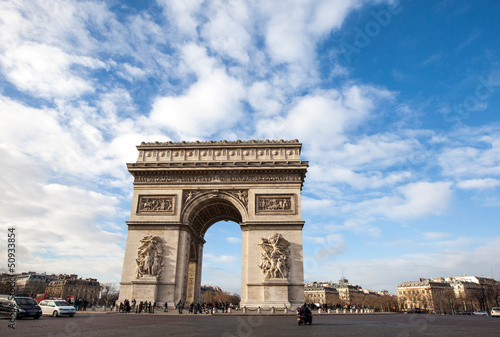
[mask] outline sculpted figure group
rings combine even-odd
[[[288,260],[290,252],[289,247],[290,243],[279,233],[275,233],[268,238],[262,238],[262,244],[260,244],[263,250],[261,254],[261,262],[259,266],[266,278],[287,278],[288,276],[289,267]]]
[[[161,274],[163,264],[162,263],[163,250],[162,243],[162,239],[157,236],[149,235],[140,240],[141,244],[138,249],[137,257],[136,262],[137,263],[136,270],[136,278],[142,277],[146,275],[153,276],[160,276]]]

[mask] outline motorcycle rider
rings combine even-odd
[[[301,308],[303,311],[307,321],[308,320],[311,318],[312,318],[312,314],[309,308],[308,308],[306,303],[305,302]]]

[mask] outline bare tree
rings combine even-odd
[[[483,285],[479,291],[473,293],[473,296],[476,301],[478,305],[480,310],[487,310],[487,301],[488,303],[487,295],[487,291],[484,285]]]
[[[22,289],[23,294],[24,294],[30,297],[34,298],[37,294],[45,292],[46,282],[37,282],[39,281],[32,282],[28,281],[24,287]]]
[[[101,296],[99,300],[99,304],[101,305],[108,306],[112,306],[118,299],[119,295],[119,291],[117,287],[114,283],[106,283],[102,285],[101,286]]]
[[[10,294],[11,292],[11,280],[14,276],[7,274],[7,269],[3,268],[1,268],[0,271],[0,294]]]
[[[500,306],[500,281],[497,281],[491,289],[489,299],[491,307],[495,306],[498,307]]]
[[[443,297],[446,302],[449,306],[449,308],[452,314],[456,314],[456,307],[457,299],[453,290],[454,289],[447,289],[444,291],[444,295]]]

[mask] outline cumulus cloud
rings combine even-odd
[[[451,135],[454,142],[445,148],[439,156],[439,162],[445,175],[460,178],[480,178],[484,176],[500,176],[500,140],[497,127],[491,126],[492,127],[474,128],[464,128]]]
[[[496,179],[488,178],[484,178],[486,179],[473,179],[461,181],[460,180],[457,184],[458,187],[464,189],[488,189],[495,188],[500,185],[500,180]]]
[[[3,166],[0,186],[9,193],[3,193],[0,197],[0,222],[3,228],[16,228],[19,250],[19,270],[38,270],[42,267],[46,272],[78,272],[77,266],[82,267],[91,260],[96,261],[105,259],[103,264],[97,263],[84,269],[99,275],[111,275],[117,280],[119,276],[125,236],[121,232],[108,226],[106,221],[115,217],[120,205],[117,198],[75,187],[45,182],[50,176],[45,168],[33,169],[37,167],[36,161],[2,147],[0,151],[6,161]]]
[[[242,84],[236,79],[230,76],[222,69],[215,66],[215,60],[207,56],[206,51],[202,48],[191,45],[186,47],[185,52],[194,62],[188,62],[190,69],[199,76],[197,81],[188,89],[186,93],[179,96],[168,96],[157,99],[150,114],[150,122],[160,127],[174,132],[181,138],[191,139],[196,136],[207,137],[222,129],[229,128],[239,121],[242,116],[241,102],[244,93]]]
[[[358,126],[367,119],[378,101],[392,98],[392,94],[388,91],[373,87],[352,85],[339,90],[320,90],[314,93],[298,98],[289,111],[287,115],[259,121],[257,128],[259,136],[277,139],[281,138],[290,139],[298,138],[310,148],[319,150],[340,144],[347,139],[345,133]],[[309,150],[309,156],[320,157],[320,153]]]
[[[340,280],[340,268],[348,277],[350,282],[358,284],[364,288],[376,290],[387,289],[390,293],[395,294],[398,283],[415,280],[421,277],[427,278],[436,277],[459,276],[465,273],[469,275],[486,276],[483,272],[493,269],[498,270],[500,266],[496,261],[492,263],[491,256],[497,256],[500,252],[500,238],[475,238],[474,242],[481,242],[476,248],[467,247],[467,254],[464,254],[464,242],[459,238],[460,242],[451,248],[441,249],[431,252],[413,249],[408,253],[399,254],[382,258],[359,258],[333,264],[328,261],[323,262],[315,259],[313,263],[308,255],[304,259],[309,262],[310,269],[306,269],[305,282],[309,282],[321,280],[331,280],[336,274]],[[417,246],[415,242],[406,242],[402,251],[407,250],[408,245]],[[369,279],[365,275],[370,275]]]
[[[387,196],[366,200],[356,204],[346,205],[344,211],[349,213],[362,211],[368,215],[382,215],[390,219],[411,219],[429,215],[436,215],[443,214],[446,210],[453,195],[450,182],[417,182],[408,184],[397,188],[392,196]]]

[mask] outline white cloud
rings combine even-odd
[[[251,39],[250,20],[250,16],[249,9],[244,2],[237,2],[213,1],[209,6],[207,15],[208,21],[201,32],[201,36],[207,40],[207,44],[211,49],[216,51],[224,57],[229,57],[238,61],[243,64],[247,64],[250,60],[249,53],[253,48]]]
[[[412,219],[429,215],[439,215],[444,213],[447,209],[453,194],[450,188],[452,183],[446,182],[437,182],[433,183],[427,182],[417,182],[408,184],[395,189],[393,196],[387,196],[367,200],[354,204],[345,206],[344,211],[349,213],[363,212],[366,216],[375,215],[382,215],[390,219]]]
[[[421,277],[428,278],[434,277],[459,276],[464,274],[480,276],[492,276],[484,275],[484,271],[499,270],[500,266],[498,262],[492,261],[491,257],[500,254],[500,237],[484,238],[478,238],[473,239],[479,245],[473,247],[465,246],[465,241],[459,238],[457,243],[446,249],[436,248],[436,244],[425,250],[416,248],[409,251],[411,252],[380,258],[367,258],[350,259],[346,261],[337,261],[334,265],[327,260],[323,261],[305,256],[305,262],[310,267],[305,272],[305,282],[321,280],[330,280],[336,275],[341,276],[339,271],[341,268],[351,283],[359,284],[365,289],[381,290],[386,288],[390,293],[395,294],[398,283],[415,280]],[[402,252],[407,252],[408,246],[418,247],[415,242],[406,242]]]
[[[226,240],[227,241],[232,244],[240,244],[241,242],[241,238],[235,237],[227,237]]]
[[[179,96],[168,96],[157,99],[150,115],[150,122],[159,127],[175,132],[181,139],[191,139],[195,137],[207,137],[234,125],[242,118],[241,100],[245,97],[243,87],[238,80],[230,76],[223,70],[214,66],[215,61],[207,56],[204,49],[188,45],[187,49],[194,53],[190,58],[198,60],[189,65],[199,76],[198,80],[185,93]]]
[[[266,45],[273,60],[279,63],[295,63],[303,66],[314,60],[314,46],[318,40],[333,29],[338,29],[349,12],[360,5],[359,1],[352,0],[332,2],[327,0],[323,1],[297,1],[286,2],[278,2],[260,1],[257,5],[262,16],[267,20],[263,23],[265,30]]]
[[[392,93],[374,87],[353,85],[345,87],[341,91],[335,90],[321,90],[298,99],[286,115],[270,119],[263,119],[258,122],[257,129],[258,135],[264,138],[285,139],[299,139],[308,145],[308,157],[317,158],[323,157],[322,150],[342,143],[347,140],[345,133],[357,127],[367,119],[379,100],[392,99]]]
[[[203,0],[184,1],[179,0],[175,1],[162,0],[158,0],[158,3],[164,7],[164,15],[171,21],[175,23],[176,28],[181,34],[185,34],[187,37],[194,38],[197,34],[198,20],[197,16],[199,11],[200,11]]]
[[[15,227],[18,240],[17,244],[19,248],[19,270],[38,270],[42,268],[48,272],[74,272],[79,273],[78,268],[94,274],[111,276],[119,280],[125,238],[122,232],[108,226],[105,221],[114,218],[119,207],[117,198],[75,187],[45,182],[50,177],[46,169],[41,169],[38,162],[18,153],[3,148],[0,152],[5,160],[2,170],[1,189],[8,192],[0,195],[0,223],[3,228]],[[87,265],[92,261],[97,262],[93,265]]]
[[[438,240],[446,238],[450,236],[450,233],[438,232],[427,232],[423,234],[423,235],[426,240]]]
[[[204,259],[206,259],[209,263],[212,262],[223,263],[232,264],[238,261],[238,259],[236,256],[228,255],[216,255],[207,253],[209,254],[203,254]]]
[[[500,141],[497,128],[492,127],[477,128],[473,129],[465,128],[459,130],[453,135],[455,142],[443,150],[439,157],[439,162],[445,175],[461,178],[491,176],[500,176]]]
[[[496,179],[488,178],[484,178],[486,179],[474,179],[459,181],[457,184],[458,187],[464,189],[486,189],[495,188],[499,186],[500,186],[500,180]]]
[[[25,43],[7,51],[0,57],[0,61],[3,65],[9,79],[13,83],[21,90],[29,91],[35,95],[48,98],[54,97],[68,97],[77,96],[94,90],[90,82],[82,78],[71,71],[70,67],[74,65],[79,64],[89,67],[101,67],[104,65],[98,61],[91,62],[86,58],[81,58],[69,55],[58,48],[56,48],[36,43]]]

